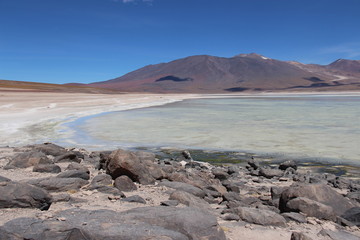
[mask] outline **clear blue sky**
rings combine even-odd
[[[327,64],[339,58],[360,59],[360,0],[169,0],[0,0],[0,79],[57,83],[78,82],[86,83],[111,79],[149,64],[165,62],[192,55],[205,54],[226,57],[230,57],[237,54],[254,52],[280,60],[294,60],[306,63]]]

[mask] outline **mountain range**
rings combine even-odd
[[[170,93],[221,93],[238,92],[269,91],[333,91],[360,90],[360,60],[352,60],[340,59],[328,65],[307,64],[291,61],[282,61],[270,58],[254,53],[248,54],[241,54],[228,58],[205,55],[192,56],[176,60],[169,62],[146,66],[117,78],[106,81],[93,83],[86,85],[93,87],[114,89],[126,92],[147,92]]]

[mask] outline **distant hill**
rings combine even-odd
[[[0,80],[0,90],[3,91],[29,92],[33,91],[40,92],[53,92],[76,93],[120,93],[116,90],[96,88],[85,85],[80,84],[76,84],[76,86],[70,85],[52,84],[44,83],[30,82],[20,81],[4,80]]]
[[[255,53],[249,54],[240,54],[230,58],[219,57],[204,55],[192,56],[165,63],[146,66],[117,78],[106,81],[88,84],[87,86],[114,89],[129,92],[148,92],[171,93],[224,93],[250,91],[331,91],[360,90],[360,61],[356,60],[338,60],[328,65],[304,64],[298,62],[284,61],[269,58]]]

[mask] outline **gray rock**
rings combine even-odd
[[[75,162],[80,163],[81,161],[81,160],[76,154],[72,152],[67,152],[69,153],[66,153],[62,155],[55,157],[54,160],[55,163],[62,162]]]
[[[154,207],[142,207],[123,212],[118,212],[107,210],[93,210],[71,209],[60,212],[53,218],[62,218],[66,219],[65,221],[45,220],[26,218],[15,219],[4,224],[4,230],[18,234],[27,239],[53,239],[58,240],[69,239],[73,240],[77,239],[100,240],[104,239],[111,240],[121,239],[134,240],[154,239],[165,240],[173,239],[174,240],[226,240],[224,233],[217,224],[216,218],[207,212],[194,208]],[[74,229],[78,229],[71,239],[68,234]]]
[[[225,170],[218,168],[214,168],[213,170],[212,168],[212,173],[215,177],[216,178],[220,180],[220,181],[228,179],[230,176]]]
[[[349,178],[341,177],[336,177],[335,180],[331,181],[328,182],[332,183],[335,188],[343,189],[347,189],[349,188],[351,184],[351,180]]]
[[[53,203],[58,202],[69,202],[71,200],[71,196],[69,194],[65,193],[60,193],[58,194],[52,194]]]
[[[255,170],[258,170],[256,169],[260,168],[259,162],[252,158],[253,159],[248,160],[248,165]]]
[[[224,220],[229,221],[239,221],[240,219],[239,215],[230,213],[226,213],[228,214],[224,214],[223,216],[220,217]]]
[[[85,180],[89,180],[90,179],[90,175],[88,171],[78,170],[70,170],[63,172],[57,175],[56,177],[59,178],[80,178]]]
[[[99,186],[101,187],[97,187],[96,190],[103,193],[111,194],[115,196],[126,197],[125,194],[116,188],[108,186]]]
[[[175,191],[170,195],[169,200],[176,200],[181,203],[185,205],[190,207],[204,209],[204,210],[208,210],[210,209],[210,205],[204,200],[189,193],[182,191]]]
[[[286,221],[284,217],[274,212],[267,210],[253,208],[243,207],[239,207],[235,209],[234,210],[234,211],[242,220],[247,222],[266,226],[268,225],[285,227],[286,225]]]
[[[137,195],[133,195],[135,196],[132,196],[121,199],[121,201],[128,202],[134,202],[139,203],[146,204],[146,201],[141,197]]]
[[[30,167],[39,164],[52,164],[52,162],[45,154],[41,152],[31,151],[32,152],[28,152],[20,153],[14,156],[4,168],[5,169],[24,168]]]
[[[66,170],[81,170],[81,171],[90,173],[89,169],[83,165],[76,162],[74,162],[70,163],[67,167]]]
[[[355,207],[350,209],[349,209],[345,212],[344,213],[341,217],[360,227],[360,207]]]
[[[288,213],[284,213],[280,214],[287,220],[290,221],[294,221],[300,223],[306,223],[307,221],[304,215],[300,214],[301,213],[291,212],[286,212]]]
[[[44,190],[39,188],[25,183],[12,182],[0,182],[0,208],[38,208],[42,210],[47,210],[50,206],[52,202],[51,196]]]
[[[242,201],[242,199],[239,193],[233,192],[227,192],[229,193],[225,193],[223,196],[223,200],[226,201],[234,201],[234,202],[238,201]]]
[[[89,187],[90,190],[96,189],[100,187],[107,186],[112,186],[112,179],[110,175],[104,174],[99,174],[93,178]]]
[[[44,189],[48,191],[59,192],[63,191],[76,190],[76,191],[80,189],[80,188],[85,185],[89,182],[80,178],[56,178],[52,177],[54,178],[33,179],[28,181],[27,183],[31,184]]]
[[[55,173],[59,173],[61,172],[61,168],[57,165],[53,164],[36,164],[33,168],[33,172],[38,172]]]
[[[340,216],[347,210],[356,206],[350,200],[345,198],[330,187],[326,185],[320,184],[298,184],[300,185],[290,187],[283,191],[280,199],[279,208],[282,212],[286,212],[291,211],[287,206],[287,202],[295,198],[300,197],[304,197],[318,202],[326,205],[332,207],[335,213]]]
[[[275,177],[279,177],[283,176],[283,171],[282,171],[278,169],[264,168],[260,168],[259,173],[260,176],[263,176],[269,179]]]
[[[350,192],[345,196],[348,197],[350,199],[351,199],[358,202],[359,204],[360,202],[360,191],[356,191],[358,192]]]
[[[0,182],[7,182],[11,181],[11,180],[5,177],[1,176],[0,177]]]
[[[175,200],[167,200],[169,201],[164,201],[159,204],[162,206],[170,206],[174,207],[178,205],[179,203],[179,201]]]
[[[25,240],[24,238],[17,234],[12,233],[5,230],[1,227],[0,228],[0,239],[3,240]]]
[[[38,144],[27,146],[33,149],[43,153],[47,155],[58,156],[62,155],[67,153],[67,150],[64,148],[60,146],[56,145],[52,143],[45,143],[41,144]]]
[[[348,232],[344,231],[334,231],[323,229],[319,232],[318,236],[319,235],[324,236],[330,238],[332,240],[359,240],[359,237],[352,234]]]
[[[131,152],[119,149],[111,153],[108,160],[106,168],[108,174],[114,179],[122,175],[126,175],[133,181],[138,182],[142,184],[154,184],[155,180],[146,166],[142,163],[137,155]]]
[[[183,191],[194,195],[201,198],[204,198],[206,194],[205,193],[202,189],[199,188],[189,184],[181,182],[174,182],[164,181],[160,183],[159,186],[164,186],[181,191]]]
[[[292,200],[288,201],[286,207],[292,211],[297,212],[301,212],[305,214],[309,217],[315,217],[319,219],[323,219],[335,221],[336,217],[332,207],[304,197],[297,197],[299,198],[290,199]]]
[[[314,240],[305,234],[301,232],[293,232],[291,236],[291,239],[289,240]]]
[[[294,168],[292,169],[297,170],[297,165],[295,161],[293,160],[290,160],[283,162],[279,165],[279,169],[281,170],[285,170],[284,171],[289,168]]]
[[[114,184],[115,187],[121,191],[128,192],[129,192],[137,190],[137,187],[129,177],[125,175],[124,175],[115,179]]]

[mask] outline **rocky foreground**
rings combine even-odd
[[[324,239],[360,239],[360,181],[328,174],[319,174],[300,170],[294,161],[287,161],[274,168],[261,166],[256,160],[250,160],[245,168],[234,165],[224,166],[215,166],[193,160],[189,152],[185,151],[168,159],[158,159],[154,153],[143,151],[132,152],[123,150],[108,152],[89,152],[79,149],[66,149],[50,143],[14,148],[0,148],[0,240],[46,239],[69,240],[131,239],[137,240],[154,239],[166,240],[171,239],[183,240],[188,239],[208,240],[223,239],[291,239],[295,240]]]

